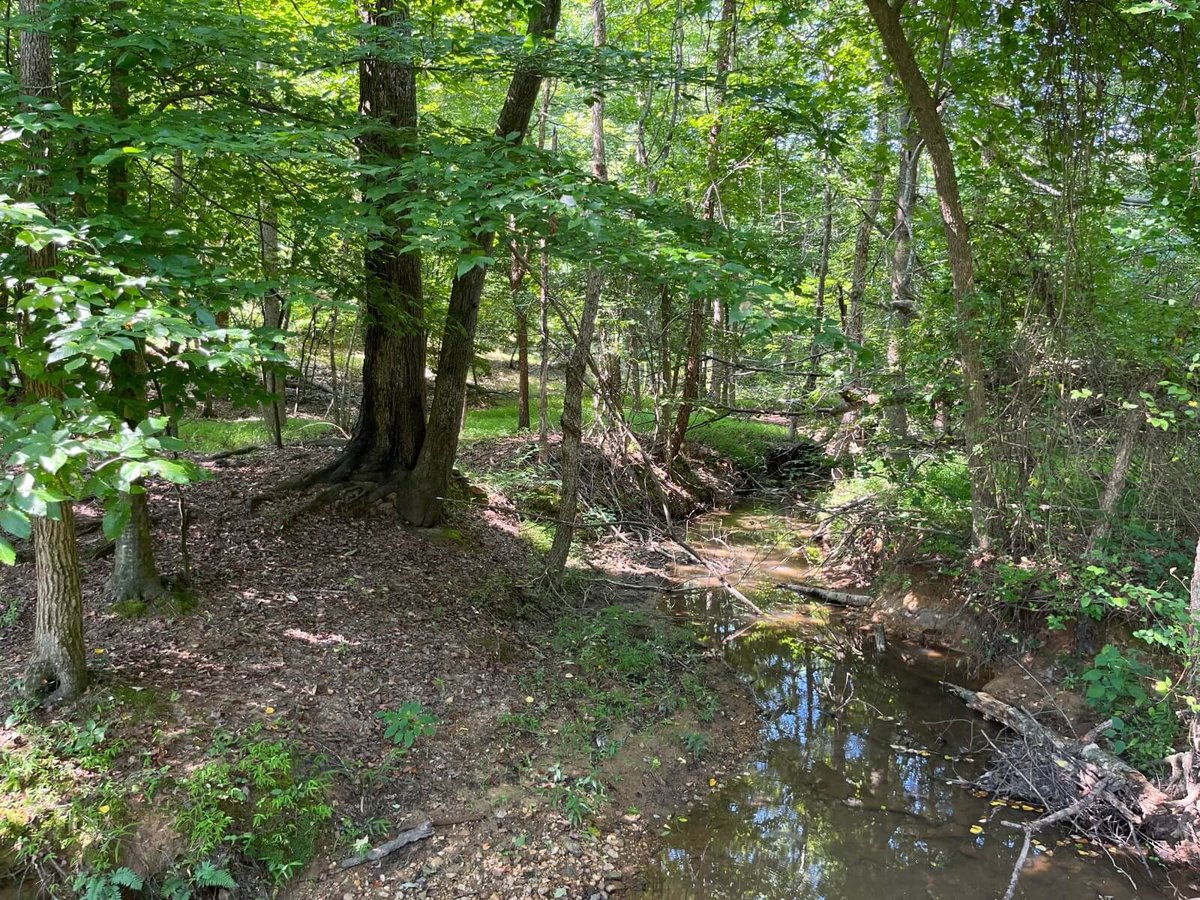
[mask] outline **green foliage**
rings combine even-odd
[[[694,760],[699,761],[705,756],[708,750],[708,737],[704,734],[699,732],[689,731],[682,735],[682,741],[685,747],[691,754]]]
[[[280,883],[304,867],[314,857],[318,838],[333,812],[328,800],[329,776],[305,774],[294,750],[282,741],[233,740],[218,759],[199,767],[179,784],[186,800],[176,820],[194,858],[203,861],[227,846],[239,849],[249,861],[262,864],[273,880]]]
[[[385,725],[385,738],[392,741],[398,750],[405,752],[412,748],[418,738],[432,736],[435,732],[440,720],[416,701],[406,701],[398,709],[378,711],[375,716]]]
[[[1113,750],[1127,757],[1134,765],[1149,767],[1157,765],[1172,752],[1183,729],[1175,705],[1164,695],[1169,689],[1170,682],[1164,679],[1161,672],[1142,660],[1139,654],[1123,652],[1110,643],[1104,647],[1081,677],[1086,687],[1086,699],[1100,714],[1113,720],[1108,735]],[[1157,684],[1153,694],[1149,688],[1152,681]]]
[[[120,900],[124,897],[123,888],[138,892],[144,888],[144,880],[126,866],[103,871],[79,873],[75,879],[72,886],[81,900]]]

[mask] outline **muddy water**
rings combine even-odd
[[[680,575],[696,577],[697,591],[667,595],[663,602],[676,614],[696,623],[723,652],[734,670],[752,686],[762,719],[759,750],[745,769],[669,825],[661,857],[648,876],[646,898],[796,898],[802,900],[996,899],[1005,891],[1019,847],[1017,833],[1000,822],[1035,819],[1038,811],[1014,809],[973,794],[965,784],[981,771],[982,724],[937,686],[937,679],[970,680],[954,658],[890,651],[879,654],[874,643],[824,608],[814,606],[772,626],[739,633],[743,614],[707,583],[706,573],[681,568]],[[1026,898],[1165,898],[1131,862],[1122,862],[1126,877],[1095,849],[1047,832],[1031,854],[1015,896]],[[757,542],[755,524],[767,523],[774,539],[781,533],[778,517],[756,508],[707,521],[707,532],[690,536],[741,578],[743,591],[771,580],[793,580],[804,571],[803,556],[774,541]]]

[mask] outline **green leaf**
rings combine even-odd
[[[9,565],[13,565],[16,561],[16,552],[14,547],[4,538],[0,536],[0,564]]]

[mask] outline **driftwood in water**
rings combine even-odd
[[[339,868],[348,869],[369,862],[375,862],[412,843],[432,836],[433,832],[432,821],[426,820],[418,825],[400,833],[396,837],[364,854],[347,858],[339,864]]]
[[[870,595],[839,591],[800,583],[782,583],[779,587],[832,604],[858,608],[864,608],[873,604],[874,598]]]
[[[963,699],[967,706],[1012,731],[1018,738],[1000,752],[1000,756],[979,782],[981,786],[1001,795],[1018,796],[1043,804],[1053,821],[1070,820],[1074,827],[1106,844],[1119,843],[1137,853],[1146,845],[1168,863],[1193,866],[1200,860],[1200,839],[1196,838],[1200,814],[1195,799],[1167,784],[1165,790],[1123,760],[1095,744],[1096,728],[1081,739],[1066,737],[1039,723],[1032,715],[989,694],[945,683],[946,689]]]

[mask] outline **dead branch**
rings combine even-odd
[[[394,838],[362,855],[353,856],[344,860],[339,864],[339,868],[345,870],[369,862],[375,862],[412,843],[432,836],[433,828],[431,820],[426,820],[418,825],[400,833]]]
[[[870,595],[832,590],[813,585],[798,583],[783,583],[778,586],[799,594],[813,597],[824,602],[848,607],[863,608],[870,606],[875,599]]]

